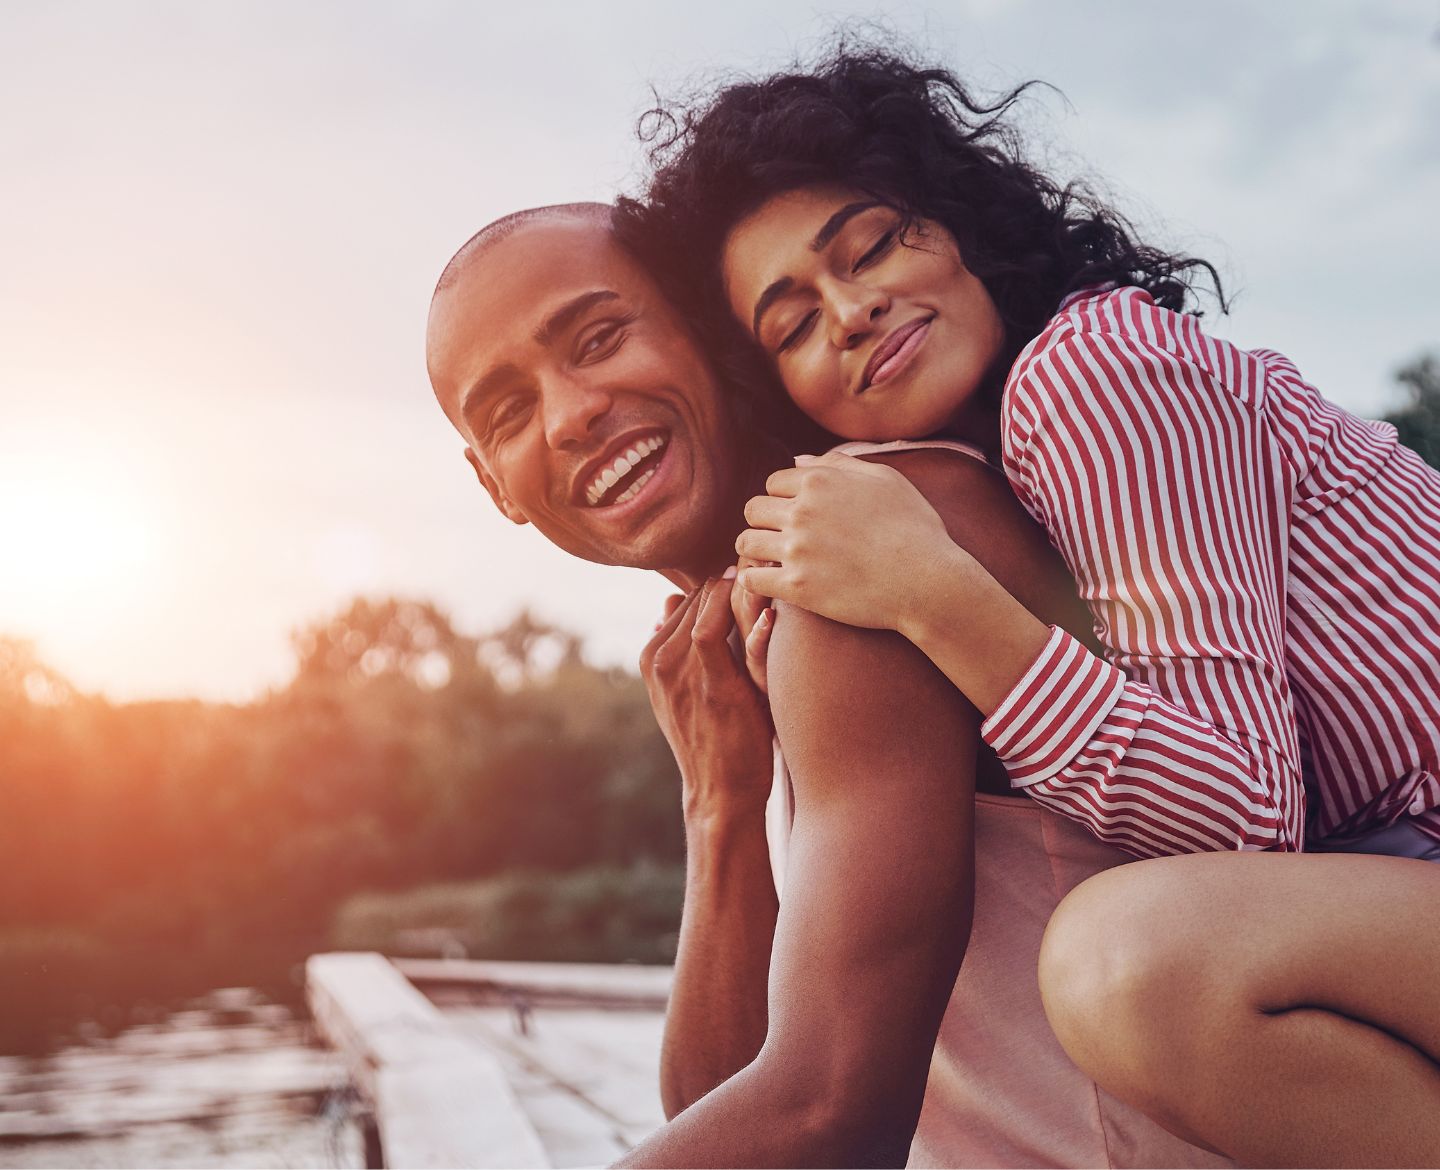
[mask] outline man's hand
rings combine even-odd
[[[683,776],[686,835],[686,892],[675,971],[661,1054],[661,1095],[667,1117],[674,1117],[753,1061],[765,1038],[767,1026],[766,987],[777,908],[763,815],[773,780],[772,731],[768,707],[730,651],[732,580],[711,580],[688,596],[669,598],[666,615],[642,656],[641,668],[658,721],[671,746]]]
[[[733,654],[728,641],[733,625],[731,602],[733,579],[715,578],[685,597],[673,599],[667,616],[641,655],[640,668],[659,724],[676,757],[683,778],[686,818],[733,805],[763,806],[770,793],[772,774],[772,731],[767,702]]]
[[[767,665],[770,636],[773,631],[776,614],[768,598],[749,592],[736,581],[731,591],[730,603],[735,622],[744,644],[745,665],[755,686],[768,696]],[[736,567],[727,571],[727,575],[732,576],[749,568],[757,567],[760,563],[743,556],[738,559]]]

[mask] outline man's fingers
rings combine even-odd
[[[744,530],[736,540],[735,548],[738,555],[756,562],[782,562],[782,552],[786,537],[781,533],[769,530],[752,528]]]
[[[665,598],[663,614],[660,620],[656,623],[654,629],[658,633],[668,620],[672,617],[676,610],[685,600],[685,594],[673,594]]]
[[[762,693],[768,694],[767,663],[768,657],[768,647],[775,618],[775,609],[767,607],[760,614],[746,638],[745,645],[746,666],[753,682]]]
[[[697,607],[697,613],[691,633],[692,641],[704,651],[719,649],[729,653],[726,641],[733,624],[733,617],[730,607],[730,598],[734,580],[721,578],[707,582],[703,592],[703,596]]]
[[[738,582],[731,593],[731,608],[737,626],[742,636],[747,638],[761,613],[768,605],[767,599],[755,595],[741,587]],[[738,569],[752,567],[757,563],[748,558],[741,557]]]
[[[687,595],[681,596],[671,605],[672,599],[667,599],[668,614],[642,652],[640,663],[642,675],[654,667],[663,647],[685,626],[687,617],[692,620],[702,592],[698,589]]]
[[[744,508],[744,516],[750,527],[777,530],[783,529],[788,522],[792,505],[789,499],[766,496],[751,497]]]

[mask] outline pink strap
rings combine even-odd
[[[865,441],[855,441],[844,443],[832,448],[832,452],[856,456],[897,452],[920,449],[939,449],[952,450],[973,457],[990,467],[990,461],[978,447],[957,440],[941,439],[901,440],[880,443]]]

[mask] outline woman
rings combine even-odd
[[[1319,834],[1369,837],[1362,845],[1421,857],[1440,833],[1440,481],[1387,435],[1326,404],[1279,354],[1245,354],[1205,336],[1184,309],[1191,276],[1209,266],[1142,246],[1112,212],[1026,167],[997,107],[975,103],[951,77],[878,54],[842,54],[817,71],[734,87],[675,120],[642,216],[717,349],[761,348],[797,406],[834,433],[873,441],[944,435],[996,460],[1076,575],[1107,655],[1037,622],[946,538],[933,513],[895,472],[831,461],[779,474],[737,549],[771,566],[745,571],[747,587],[852,623],[906,632],[987,716],[986,736],[1028,794],[1142,855],[1302,846],[1307,794]],[[1428,1162],[1440,1154],[1440,943],[1429,921],[1440,890],[1440,870],[1403,859],[1216,856],[1164,860],[1104,874],[1073,894],[1052,925],[1043,976],[1055,1029],[1078,1064],[1181,1136],[1246,1162]],[[1096,937],[1108,944],[1100,963],[1075,954]],[[1382,987],[1367,959],[1394,974]]]

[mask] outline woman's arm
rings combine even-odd
[[[939,522],[900,479],[833,459],[778,474],[786,499],[757,504],[739,549],[780,565],[743,574],[746,587],[820,610],[905,631],[988,716],[982,730],[1018,788],[1085,824],[1101,838],[1142,855],[1227,849],[1300,847],[1304,816],[1297,734],[1283,662],[1287,466],[1253,406],[1197,366],[1137,339],[1115,333],[1074,336],[1044,351],[1011,381],[1015,431],[1007,450],[1007,470],[1067,561],[1100,626],[1110,662],[1064,630],[1044,631],[1005,596],[985,567],[938,537]],[[943,519],[962,546],[967,502],[957,500]]]
[[[1259,408],[1264,384],[1238,351],[1198,334],[1185,349],[1162,331],[1180,320],[1131,290],[1106,297],[1086,328],[1045,347],[1012,376],[1006,469],[1023,502],[1051,534],[1096,618],[1110,661],[1101,661],[1056,633],[1034,667],[986,722],[985,737],[1006,761],[1014,781],[1037,799],[1084,821],[1103,837],[1145,854],[1302,846],[1305,809],[1296,720],[1285,665],[1285,609],[1292,468]]]

